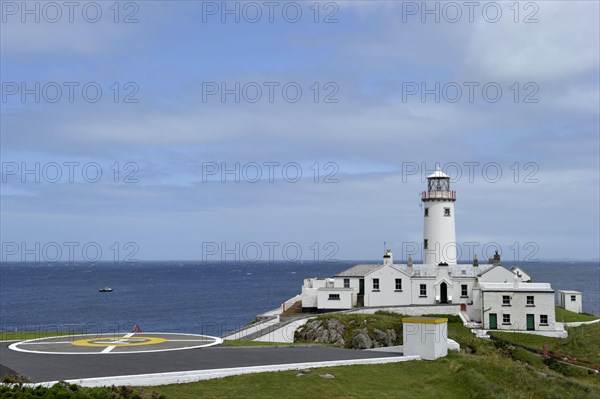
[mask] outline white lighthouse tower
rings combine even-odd
[[[457,263],[457,247],[455,230],[454,207],[454,203],[456,200],[456,192],[450,190],[450,177],[441,171],[438,163],[435,172],[427,177],[427,191],[422,192],[422,199],[424,207],[424,230],[423,253],[423,263],[436,265],[443,263],[450,265]]]

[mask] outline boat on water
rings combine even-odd
[[[100,289],[99,288],[99,292],[112,292],[113,290],[113,289],[109,287],[105,287]]]

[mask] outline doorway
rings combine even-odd
[[[493,313],[490,313],[489,316],[489,329],[497,329],[497,314]]]
[[[448,285],[444,282],[442,282],[440,286],[440,303],[444,303],[444,304],[448,303],[447,286]]]
[[[535,318],[534,314],[527,314],[526,317],[526,323],[527,329],[528,331],[532,331],[535,330]]]

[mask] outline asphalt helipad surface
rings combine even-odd
[[[219,342],[218,338],[203,336],[180,334],[139,333],[134,335],[57,337],[50,339],[18,342],[0,342],[0,371],[9,369],[27,377],[33,382],[40,382],[161,373],[165,373],[272,365],[284,365],[292,363],[321,362],[395,357],[396,353],[376,352],[334,348],[321,346],[263,347],[241,347],[209,346]],[[156,338],[165,339],[159,343]]]
[[[220,338],[202,335],[165,333],[137,333],[119,334],[111,333],[96,335],[78,335],[55,337],[49,337],[18,342],[11,344],[8,349],[21,352],[40,354],[60,354],[64,355],[103,354],[147,353],[200,348],[215,345],[222,343]]]

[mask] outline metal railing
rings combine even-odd
[[[432,199],[447,199],[456,200],[456,192],[454,191],[424,191],[420,194],[423,200]]]

